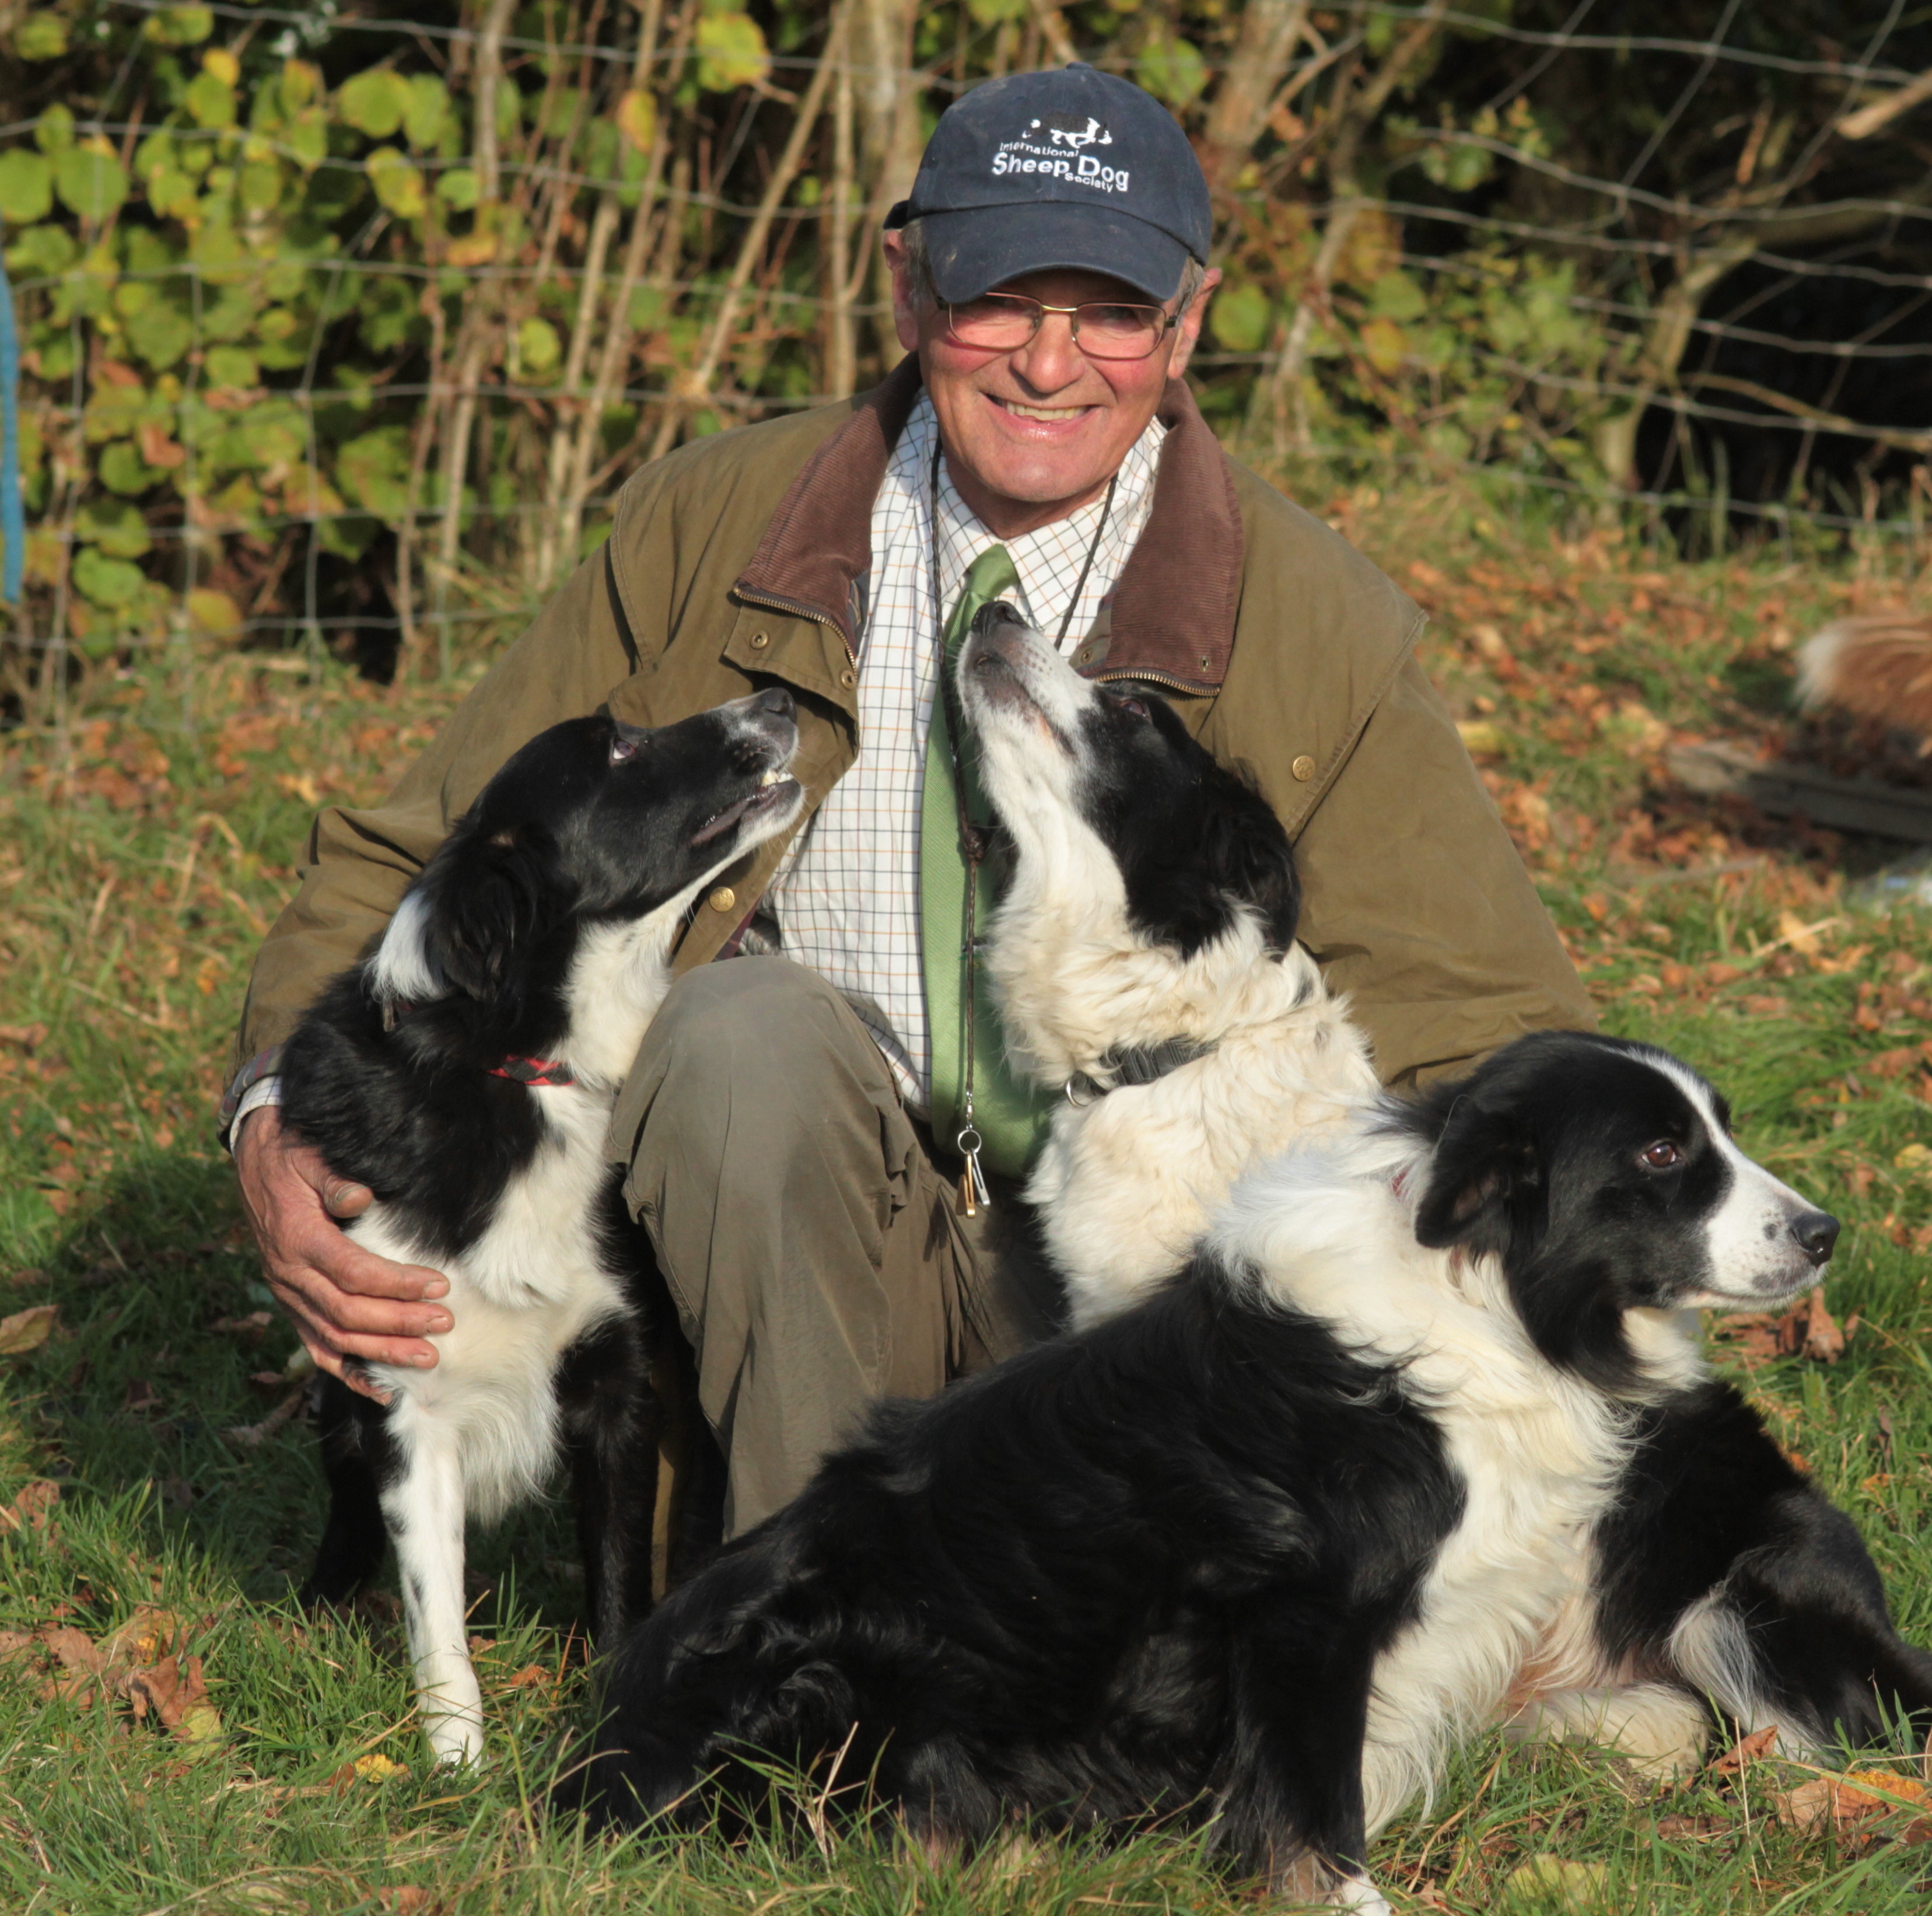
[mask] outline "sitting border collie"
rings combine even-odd
[[[1077,1328],[1118,1308],[1180,1266],[1241,1171],[1316,1131],[1357,1123],[1381,1093],[1364,1038],[1294,935],[1300,894],[1286,834],[1265,800],[1196,745],[1164,700],[1086,680],[1004,601],[982,609],[957,666],[962,705],[978,747],[984,785],[1012,842],[1011,882],[989,920],[986,962],[1001,1004],[1007,1048],[1016,1071],[1064,1095],[1026,1188]]]
[[[1637,1437],[1631,1413],[1688,1383],[1669,1313],[1690,1305],[1774,1305],[1814,1283],[1838,1226],[1738,1151],[1708,1086],[1663,1053],[1576,1034],[1522,1038],[1456,1087],[1277,1161],[1240,1187],[1200,1254],[1137,1305],[917,1404],[886,1405],[788,1507],[736,1542],[632,1633],[609,1667],[603,1722],[575,1791],[597,1818],[625,1823],[660,1812],[692,1822],[763,1790],[754,1758],[769,1752],[896,1811],[933,1848],[987,1843],[1015,1820],[1046,1830],[1128,1825],[1152,1815],[1211,1823],[1214,1841],[1276,1891],[1385,1911],[1363,1869],[1368,1843],[1462,1734],[1493,1721],[1516,1672],[1570,1593],[1577,1538],[1612,1503]]]
[[[635,1485],[652,1467],[634,1258],[604,1144],[612,1101],[668,984],[670,947],[694,896],[720,869],[791,822],[802,795],[786,771],[797,741],[790,695],[771,689],[656,731],[600,716],[564,722],[531,740],[496,774],[409,889],[373,954],[328,987],[290,1041],[281,1068],[284,1122],[376,1200],[347,1230],[380,1255],[430,1263],[447,1275],[454,1329],[440,1337],[434,1370],[369,1367],[390,1400],[381,1406],[329,1380],[322,1419],[332,1515],[305,1599],[340,1599],[377,1566],[386,1530],[398,1550],[409,1643],[431,1749],[438,1761],[466,1761],[481,1754],[480,1692],[465,1645],[465,1513],[490,1520],[538,1491],[561,1455],[572,1462],[592,1629],[608,1644],[650,1602],[650,1513]]]
[[[982,611],[958,665],[962,704],[978,743],[986,788],[1012,837],[1012,883],[991,924],[987,964],[1001,992],[1010,1051],[1044,1083],[1070,1086],[1028,1191],[1083,1323],[1125,1308],[1182,1257],[1168,1253],[1226,1198],[1239,1173],[1312,1131],[1339,1136],[1378,1120],[1364,1044],[1293,937],[1292,854],[1273,813],[1192,741],[1162,701],[1088,681],[1004,605]],[[1604,1741],[1664,1770],[1694,1762],[1709,1735],[1712,1701],[1748,1728],[1775,1723],[1788,1752],[1824,1754],[1840,1735],[1865,1743],[1883,1734],[1882,1707],[1932,1711],[1932,1662],[1892,1632],[1877,1574],[1853,1527],[1794,1471],[1736,1391],[1710,1379],[1689,1320],[1648,1320],[1652,1372],[1678,1377],[1681,1388],[1631,1408],[1636,1441],[1613,1500],[1574,1554],[1574,1593],[1518,1687],[1516,1734]],[[1614,1368],[1590,1354],[1622,1304],[1610,1291],[1578,1297],[1576,1367],[1615,1389]]]

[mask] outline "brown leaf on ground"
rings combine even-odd
[[[1712,1773],[1721,1776],[1738,1773],[1748,1764],[1774,1752],[1778,1733],[1775,1725],[1769,1725],[1748,1734],[1720,1755],[1709,1766]]]
[[[245,1348],[252,1349],[262,1341],[274,1321],[271,1313],[263,1309],[238,1317],[223,1317],[214,1320],[208,1327],[212,1332],[231,1335]]]
[[[443,1906],[430,1890],[416,1885],[397,1885],[384,1888],[380,1892],[379,1906],[386,1916],[436,1916]]]
[[[45,1041],[50,1029],[44,1023],[36,1022],[30,1024],[14,1025],[0,1024],[0,1044],[16,1047],[31,1053]]]
[[[1816,1362],[1835,1362],[1844,1353],[1846,1336],[1825,1306],[1822,1287],[1816,1288],[1783,1316],[1763,1313],[1727,1314],[1712,1320],[1713,1335],[1736,1344],[1738,1353],[1748,1365],[1779,1357],[1801,1355]]]
[[[126,1388],[123,1406],[124,1410],[132,1414],[145,1414],[158,1407],[161,1400],[148,1380],[137,1377],[130,1380]]]
[[[177,1739],[189,1743],[204,1743],[221,1734],[220,1713],[208,1699],[201,1658],[194,1656],[182,1658],[170,1655],[155,1665],[128,1671],[122,1679],[122,1692],[130,1701],[137,1721],[151,1712]]]
[[[0,1355],[25,1354],[38,1348],[46,1342],[56,1325],[58,1306],[52,1303],[34,1305],[0,1319]]]
[[[1772,1797],[1772,1807],[1779,1821],[1801,1830],[1817,1834],[1832,1827],[1842,1833],[1857,1830],[1888,1811],[1932,1801],[1932,1793],[1918,1780],[1887,1771],[1858,1769],[1842,1776],[1821,1776]]]
[[[0,1534],[12,1534],[28,1529],[44,1533],[49,1532],[51,1512],[61,1494],[59,1484],[49,1480],[38,1480],[26,1486],[8,1506],[0,1506]]]
[[[1822,1287],[1816,1287],[1799,1309],[1806,1312],[1806,1323],[1800,1353],[1808,1359],[1828,1363],[1836,1362],[1844,1354],[1846,1337],[1826,1308]]]
[[[1660,1839],[1666,1841],[1707,1842],[1729,1833],[1733,1826],[1725,1818],[1714,1815],[1682,1814],[1666,1816],[1656,1821],[1655,1833]]]
[[[309,1387],[304,1381],[256,1425],[225,1428],[220,1434],[231,1446],[246,1451],[258,1448],[298,1414],[307,1398]]]

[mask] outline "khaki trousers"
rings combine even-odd
[[[727,1467],[723,1528],[728,1537],[751,1527],[796,1494],[825,1452],[854,1432],[866,1406],[880,1396],[924,1397],[1050,1332],[1052,1305],[1025,1257],[1007,1255],[1022,1218],[1010,1189],[974,1221],[956,1214],[956,1174],[935,1167],[928,1134],[904,1110],[879,1050],[843,998],[814,973],[782,958],[744,957],[701,966],[677,981],[652,1022],[614,1111],[609,1142],[629,1212],[647,1233],[695,1363],[695,1394]]]

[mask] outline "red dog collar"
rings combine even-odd
[[[490,1068],[490,1074],[532,1087],[572,1086],[576,1082],[574,1073],[565,1065],[559,1062],[526,1057],[507,1057],[500,1065]]]

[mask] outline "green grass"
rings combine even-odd
[[[0,1365],[0,1505],[34,1479],[61,1485],[50,1524],[0,1536],[0,1632],[68,1626],[97,1639],[148,1605],[172,1612],[200,1658],[220,1733],[188,1740],[109,1696],[55,1694],[30,1656],[0,1670],[0,1909],[118,1916],[165,1910],[842,1911],[1230,1909],[1251,1893],[1217,1876],[1187,1839],[1156,1833],[1114,1853],[1053,1847],[1012,1866],[932,1866],[881,1839],[800,1835],[590,1848],[532,1811],[583,1700],[568,1521],[548,1506],[476,1542],[474,1623],[499,1761],[482,1776],[454,1782],[424,1765],[392,1611],[325,1623],[299,1618],[288,1598],[319,1527],[320,1498],[307,1430],[294,1421],[244,1448],[224,1432],[262,1422],[290,1392],[291,1332],[214,1329],[267,1306],[209,1118],[251,946],[285,891],[314,798],[378,792],[458,688],[382,695],[340,675],[232,659],[198,668],[196,727],[184,728],[172,689],[107,679],[78,690],[70,730],[0,739],[0,1316],[56,1303],[54,1335]],[[1932,1210],[1925,1073],[1899,1057],[1932,1035],[1932,926],[1922,915],[1862,916],[1844,879],[1883,852],[1779,827],[1672,793],[1659,764],[1669,735],[1763,737],[1778,731],[1791,642],[1851,597],[1884,598],[1883,581],[1816,580],[1747,564],[1667,569],[1612,545],[1486,540],[1330,507],[1437,614],[1429,659],[1482,749],[1481,762],[1612,1029],[1666,1043],[1711,1074],[1732,1097],[1747,1146],[1848,1221],[1828,1300],[1840,1323],[1858,1320],[1841,1361],[1760,1362],[1748,1382],[1778,1434],[1865,1533],[1907,1633],[1932,1644],[1932,1308],[1922,1279]],[[1483,1737],[1378,1845],[1375,1872],[1402,1908],[1904,1913],[1922,1908],[1932,1857],[1905,1812],[1820,1834],[1780,1822],[1771,1807],[1804,1773],[1775,1762],[1659,1787],[1597,1752],[1517,1751]],[[1551,1857],[1593,1870],[1539,1890],[1514,1872]]]

